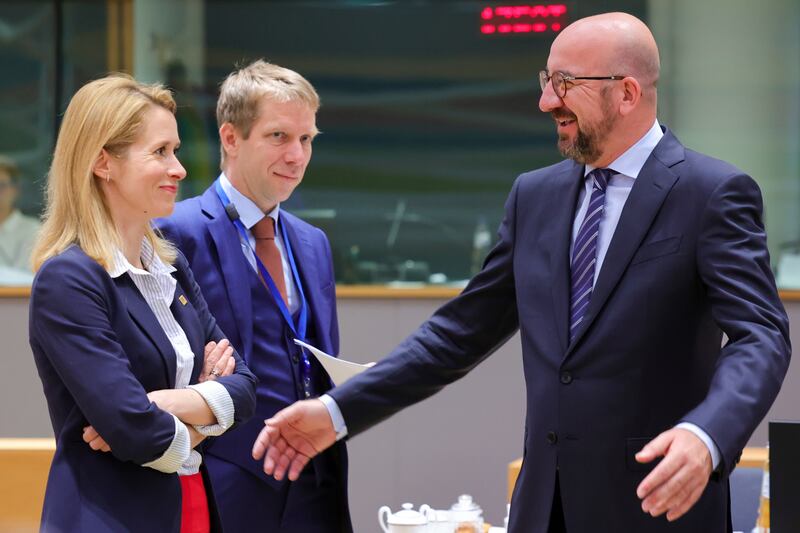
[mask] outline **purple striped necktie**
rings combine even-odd
[[[571,265],[570,329],[569,338],[572,343],[585,315],[592,295],[597,259],[597,244],[600,224],[604,213],[604,201],[606,187],[613,171],[604,168],[591,170],[590,175],[594,181],[588,208],[575,240]]]

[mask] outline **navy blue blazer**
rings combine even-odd
[[[173,347],[142,295],[127,274],[112,279],[102,266],[74,245],[44,263],[36,275],[31,292],[29,326],[30,343],[45,393],[57,444],[47,485],[41,525],[42,531],[163,531],[180,532],[181,490],[178,476],[140,466],[161,456],[172,442],[176,427],[172,416],[147,400],[147,391],[174,388],[177,361]],[[203,364],[205,343],[224,338],[209,311],[183,255],[178,254],[175,276],[178,282],[171,308],[196,355],[191,382],[196,383]],[[242,423],[253,414],[255,403],[255,378],[236,353],[235,374],[217,379],[229,392],[235,407],[235,424]],[[82,439],[82,428],[91,424],[113,449],[110,453],[94,452]],[[214,512],[213,498],[209,492],[212,517]]]
[[[247,363],[260,356],[253,337],[253,301],[251,293],[252,269],[243,254],[239,233],[229,218],[212,185],[201,195],[178,203],[171,217],[157,221],[157,225],[168,239],[176,244],[186,256],[207,301],[222,329]],[[335,294],[335,282],[330,245],[323,231],[305,222],[282,209],[279,219],[290,243],[309,308],[309,330],[313,330],[320,349],[334,356],[340,350]],[[263,473],[262,465],[251,457],[252,446],[263,425],[263,418],[271,416],[298,398],[282,396],[265,377],[259,384],[257,416],[234,434],[222,436],[209,446],[208,453],[239,466],[275,488],[286,481],[278,482]],[[326,455],[328,459],[321,464],[322,457],[314,460],[318,469],[334,469],[341,484],[343,531],[351,529],[347,501],[347,457],[344,443],[340,443]],[[283,328],[282,322],[275,327]]]
[[[226,213],[212,185],[202,195],[179,202],[170,218],[156,220],[157,228],[185,254],[209,305],[214,311],[219,325],[247,362],[253,352],[253,332],[252,303],[249,279],[249,264],[244,260],[239,234]],[[335,301],[335,283],[329,242],[322,231],[281,209],[280,215],[281,225],[285,227],[295,258],[307,300],[313,312],[309,317],[319,337],[320,349],[330,354],[338,354],[339,348],[338,324]]]
[[[407,405],[427,397],[472,369],[519,329],[527,391],[527,410],[522,468],[512,497],[510,532],[546,533],[557,471],[568,532],[729,532],[727,476],[747,441],[777,395],[790,359],[788,321],[770,271],[759,188],[751,178],[729,164],[685,149],[667,130],[635,181],[602,265],[583,325],[572,345],[568,340],[571,234],[579,190],[583,184],[583,167],[569,160],[519,176],[506,203],[498,241],[481,270],[459,297],[446,304],[384,360],[371,369],[330,392],[342,410],[350,435],[355,435]],[[633,455],[655,436],[682,421],[692,422],[707,432],[723,456],[717,479],[710,482],[700,500],[685,516],[672,523],[642,513],[635,487],[654,466],[637,464]],[[723,331],[729,340],[721,347]]]

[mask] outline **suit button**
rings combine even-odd
[[[546,439],[548,443],[552,445],[556,444],[557,440],[557,434],[553,431],[551,431],[547,433]]]
[[[571,383],[573,379],[572,375],[569,371],[565,371],[561,373],[560,377],[560,381],[561,383],[566,385]]]
[[[299,358],[297,354],[293,354],[292,357],[292,361],[294,364],[298,364],[299,360]]]

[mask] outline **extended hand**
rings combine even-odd
[[[642,501],[642,510],[655,517],[667,512],[666,519],[672,522],[683,515],[695,504],[702,494],[708,482],[712,469],[712,459],[706,444],[690,431],[679,428],[674,428],[662,433],[646,445],[636,456],[636,460],[641,463],[648,463],[660,456],[665,457],[640,484],[637,489],[637,495]]]
[[[265,421],[265,425],[255,441],[252,452],[253,458],[259,460],[264,456],[264,472],[278,480],[282,480],[288,469],[288,478],[293,481],[298,479],[301,471],[312,458],[335,443],[336,435],[328,410],[319,399],[298,402],[280,411],[273,417]]]

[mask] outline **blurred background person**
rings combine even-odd
[[[28,283],[31,279],[27,275],[30,271],[30,261],[32,247],[40,227],[40,221],[34,217],[24,215],[15,205],[20,192],[19,179],[20,173],[17,165],[14,160],[7,156],[0,154],[0,282],[11,282],[22,274]],[[8,268],[10,277],[5,275]]]
[[[185,171],[176,157],[180,142],[174,117],[175,103],[169,91],[158,85],[144,85],[119,74],[91,82],[75,93],[63,118],[49,175],[44,225],[33,252],[34,279],[30,304],[30,342],[47,401],[57,443],[44,500],[41,531],[147,531],[196,533],[219,529],[214,505],[198,446],[208,436],[219,435],[253,414],[255,380],[215,323],[183,257],[151,228],[151,218],[170,214]]]

